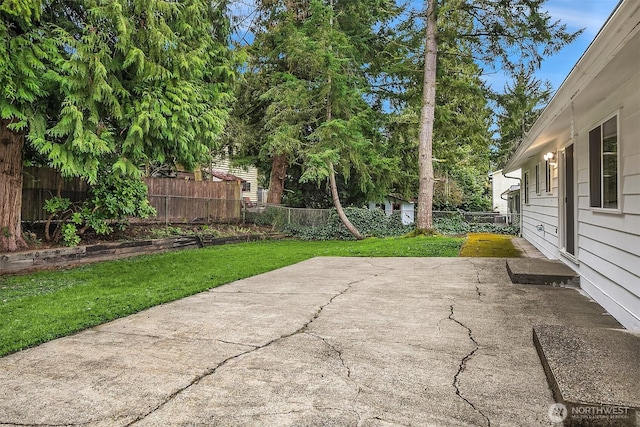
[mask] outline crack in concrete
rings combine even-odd
[[[376,416],[369,418],[365,421],[371,420],[375,420],[383,422],[388,424],[392,424],[398,426],[408,427],[411,425],[405,424],[401,424],[396,421],[392,421],[386,420],[379,416]]]
[[[156,412],[173,400],[178,396],[193,386],[198,384],[204,379],[213,375],[221,368],[230,362],[243,356],[268,347],[275,343],[298,334],[306,331],[311,323],[312,323],[320,316],[321,312],[337,298],[343,295],[356,283],[366,280],[362,279],[348,283],[344,289],[330,298],[328,302],[319,307],[315,314],[299,328],[292,332],[273,339],[263,345],[255,346],[245,351],[226,358],[213,367],[196,377],[185,386],[175,391],[168,396],[164,400],[147,412],[138,416],[132,421],[124,425],[124,427],[129,427],[134,425]]]
[[[384,269],[387,271],[379,274],[386,274],[395,271],[395,269],[394,268],[382,265],[378,265],[374,264],[374,258],[365,258],[365,260],[371,267]],[[378,277],[380,275],[378,274],[374,274],[374,277]]]
[[[456,323],[467,330],[468,336],[475,346],[473,350],[464,356],[459,365],[458,370],[454,376],[452,384],[455,390],[455,394],[463,400],[485,419],[488,427],[492,426],[491,425],[489,418],[481,411],[469,400],[462,395],[459,386],[459,377],[466,368],[467,363],[479,349],[479,345],[473,336],[472,331],[470,328],[458,320],[454,318],[454,307],[452,303],[450,306],[450,312],[448,319]]]
[[[341,351],[327,340],[326,338],[316,334],[309,332],[304,333],[308,335],[319,339],[333,351],[338,357],[347,374],[347,379],[352,383],[356,390],[356,394],[351,404],[352,408],[350,412],[354,413],[357,417],[358,425],[361,425],[362,417],[360,413],[356,410],[355,406],[359,397],[361,392],[361,388],[359,384],[353,379],[351,369],[346,363],[343,356],[342,351]],[[331,409],[337,409],[336,407]]]
[[[437,329],[437,335],[439,336],[441,332],[441,326],[440,326],[442,322],[446,320],[450,320],[450,314],[446,317],[442,317],[444,318],[439,319],[436,325]]]
[[[466,260],[464,261],[472,265],[476,273],[476,280],[475,289],[478,296],[478,298],[480,302],[484,302],[482,299],[482,294],[479,287],[479,284],[483,284],[482,283],[480,276],[480,271],[479,267],[472,261],[470,260]]]
[[[478,296],[479,301],[482,302],[483,302],[482,298],[482,294],[479,288],[478,284],[475,285],[476,292]]]
[[[260,347],[258,346],[253,344],[249,344],[236,342],[219,339],[216,339],[215,341],[226,344],[242,346],[246,347],[250,347],[254,349],[258,349]]]
[[[131,332],[121,331],[106,330],[102,329],[98,326],[93,328],[92,332],[109,335],[109,334],[114,335],[120,335],[130,337],[142,337],[149,338],[155,340],[160,340],[168,338],[159,335],[155,335],[144,333]]]
[[[93,329],[93,332],[108,335],[119,335],[135,337],[142,337],[154,339],[159,342],[162,341],[167,341],[183,343],[188,343],[196,341],[199,342],[217,342],[248,347],[256,347],[255,345],[228,341],[203,337],[180,337],[168,336],[154,335],[141,333],[105,330],[97,329]],[[155,357],[158,359],[163,360],[165,359]]]

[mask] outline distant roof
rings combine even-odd
[[[392,198],[398,200],[410,203],[414,203],[417,201],[415,200],[411,200],[404,197],[400,194],[396,193],[395,193],[388,194],[387,198]]]
[[[518,184],[514,185],[511,185],[508,189],[501,193],[501,196],[507,194],[520,191],[520,185]]]
[[[223,181],[245,181],[245,180],[241,178],[227,172],[220,170],[211,170],[211,175]]]
[[[507,173],[519,168],[531,159],[543,152],[558,150],[565,142],[575,138],[573,126],[574,117],[586,117],[586,112],[613,93],[624,82],[631,79],[637,71],[639,22],[638,0],[621,0],[585,52],[572,69],[542,112],[504,168]]]

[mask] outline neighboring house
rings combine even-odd
[[[519,170],[517,170],[507,176],[503,175],[503,170],[499,170],[489,174],[491,182],[492,194],[492,207],[494,211],[506,216],[509,212],[508,199],[504,194],[514,185],[519,185],[521,175]]]
[[[409,225],[414,223],[414,217],[415,203],[412,201],[407,201],[396,195],[390,195],[385,198],[381,204],[377,204],[373,202],[369,203],[369,209],[374,209],[379,208],[385,211],[386,215],[389,216],[396,212],[400,212],[401,220],[403,225]]]
[[[504,169],[508,173],[520,168],[523,172],[522,185],[522,235],[550,258],[558,258],[578,272],[582,289],[627,328],[640,330],[640,2],[636,0],[622,0],[587,50],[568,76]]]
[[[240,168],[232,167],[227,157],[217,157],[212,163],[209,170],[213,172],[218,171],[225,173],[235,178],[239,178],[242,182],[242,195],[244,201],[247,197],[253,203],[258,203],[258,169],[252,166],[245,168]],[[215,177],[215,173],[211,173],[212,179],[221,179]]]
[[[506,190],[502,193],[502,197],[507,200],[508,209],[507,220],[507,224],[519,224],[520,218],[519,214],[520,214],[521,205],[520,200],[520,184],[515,184],[517,185],[512,185]]]

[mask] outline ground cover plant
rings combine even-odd
[[[512,240],[513,236],[490,233],[469,233],[460,252],[460,257],[498,257],[503,258],[518,257],[522,256],[521,251],[514,247]]]
[[[367,209],[350,207],[344,209],[345,213],[353,225],[357,228],[361,235],[368,237],[386,237],[401,236],[406,234],[413,230],[414,226],[403,225],[399,213],[388,216],[380,209]],[[327,223],[322,226],[310,227],[298,226],[291,224],[281,227],[284,232],[299,239],[306,240],[352,240],[356,238],[349,232],[340,219],[335,209],[332,209],[328,217]]]
[[[286,210],[269,208],[263,212],[251,215],[250,220],[258,226],[271,226],[272,230],[279,230],[298,239],[305,240],[354,240],[353,236],[341,222],[335,210],[331,210],[324,224],[315,226],[301,225],[296,220],[288,222]],[[399,211],[388,217],[382,209],[369,209],[349,207],[344,209],[351,222],[364,237],[390,237],[407,235],[415,230],[415,225],[403,225]],[[454,236],[461,236],[471,233],[489,233],[511,235],[517,235],[520,228],[516,225],[470,222],[466,221],[462,212],[458,211],[452,211],[445,216],[433,218],[433,228],[438,234]]]
[[[303,241],[291,240],[254,242],[144,256],[89,265],[71,269],[39,272],[25,275],[0,276],[0,355],[4,355],[161,304],[181,298],[237,280],[276,269],[317,256],[376,256],[457,257],[464,238],[436,237],[393,238],[381,239],[373,238],[362,241]]]
[[[434,229],[441,234],[446,235],[464,235],[470,233],[486,233],[510,235],[517,235],[519,231],[519,225],[511,225],[488,223],[466,222],[462,214],[460,213],[456,213],[445,217],[435,218],[433,219]]]

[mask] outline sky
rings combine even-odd
[[[544,60],[540,69],[535,76],[542,81],[550,81],[553,91],[556,91],[593,40],[602,26],[613,11],[620,0],[547,0],[543,7],[548,11],[553,20],[560,20],[567,25],[569,31],[575,31],[584,28],[584,32],[572,43],[554,55]],[[246,33],[247,28],[254,16],[252,12],[255,10],[254,0],[233,0],[230,7],[238,14],[246,17],[243,22],[238,23],[240,28],[236,36],[250,42],[252,35]],[[495,91],[502,92],[508,80],[502,73],[498,72],[484,76],[487,82]],[[417,3],[422,3],[422,0],[411,0]]]
[[[584,28],[584,32],[572,43],[551,57],[544,60],[540,69],[535,76],[542,81],[549,80],[555,93],[582,55],[586,50],[620,0],[548,0],[544,6],[554,20],[560,20],[567,25],[569,31],[575,31]],[[487,76],[487,82],[495,91],[502,91],[506,82],[504,76],[497,74]]]

